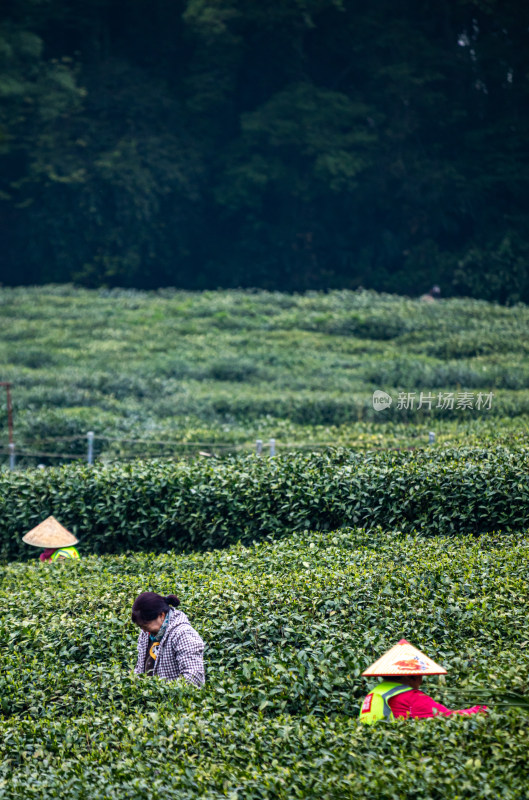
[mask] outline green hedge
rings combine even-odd
[[[79,535],[84,551],[114,553],[132,549],[180,547],[205,548],[223,546],[240,539],[246,542],[302,529],[327,530],[347,525],[421,532],[425,534],[476,534],[496,530],[519,530],[529,524],[529,449],[524,446],[512,449],[455,448],[361,454],[342,449],[331,453],[262,458],[247,457],[182,463],[138,462],[120,466],[76,467],[0,474],[1,554],[6,558],[27,557],[29,548],[21,543],[22,534],[51,513]]]

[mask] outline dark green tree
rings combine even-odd
[[[529,192],[529,6],[512,0],[422,0],[405,4],[376,0],[367,5],[354,0],[105,0],[5,0],[0,27],[0,232],[4,244],[0,280],[10,283],[72,280],[88,285],[216,287],[242,285],[292,289],[363,286],[416,294],[438,281],[446,294],[467,293],[508,302],[529,301],[527,212]]]

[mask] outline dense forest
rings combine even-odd
[[[0,24],[0,191],[1,281],[7,285],[71,282],[86,286],[178,287],[195,289],[240,286],[295,290],[359,286],[414,295],[439,282],[443,295],[469,295],[509,303],[529,299],[529,2],[514,0],[210,0],[3,0]]]

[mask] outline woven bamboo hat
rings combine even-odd
[[[437,675],[446,674],[447,670],[437,664],[403,638],[398,643],[389,650],[379,659],[362,673],[363,676],[397,676],[420,675]]]
[[[52,548],[68,547],[76,544],[79,540],[65,528],[52,516],[50,516],[23,536],[23,541],[28,544],[39,547]]]

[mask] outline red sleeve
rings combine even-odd
[[[430,697],[424,693],[418,690],[411,690],[388,699],[388,703],[395,717],[408,716],[415,718],[424,718],[437,716],[438,714],[447,715],[459,714],[462,715],[468,715],[477,713],[488,710],[486,706],[474,706],[468,709],[456,710],[452,710],[441,704],[436,702]]]

